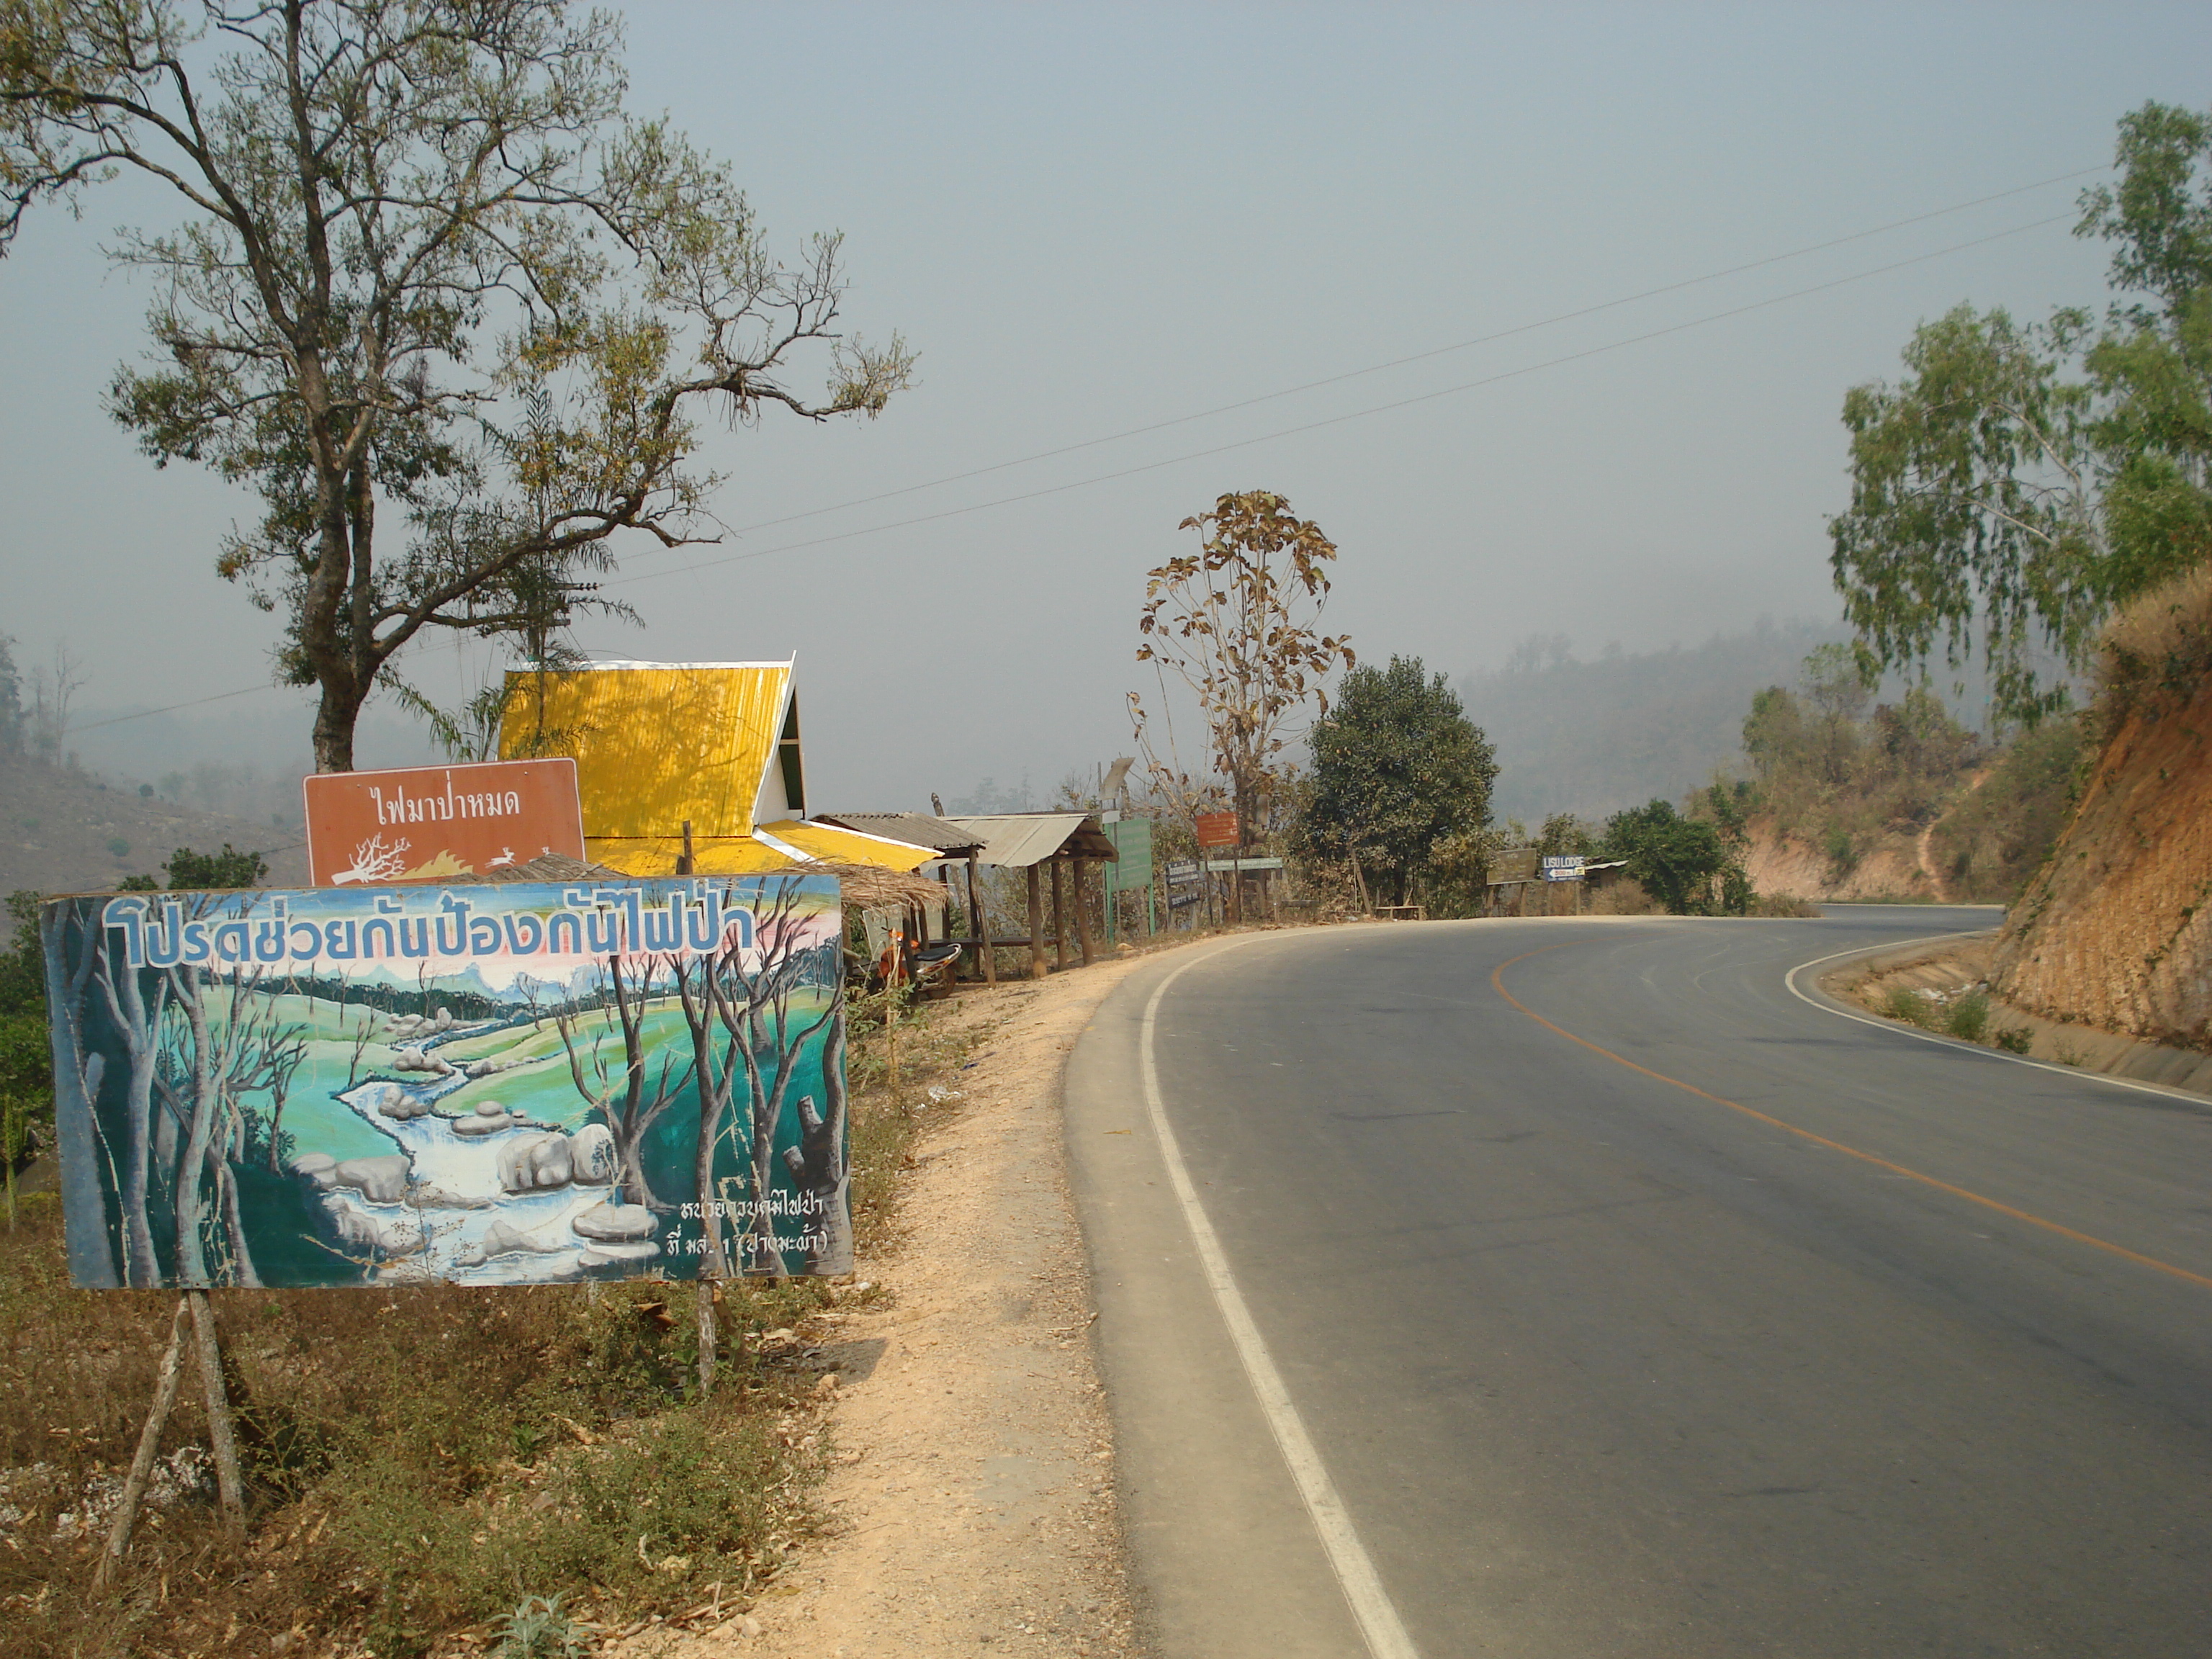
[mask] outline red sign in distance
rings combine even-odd
[[[310,775],[303,782],[312,885],[322,886],[432,881],[485,872],[556,853],[581,860],[585,855],[574,760],[556,758]]]
[[[1197,815],[1195,820],[1197,841],[1200,848],[1210,849],[1237,847],[1241,842],[1237,814],[1232,810]]]

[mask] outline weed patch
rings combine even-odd
[[[1888,989],[1881,1009],[1889,1018],[1923,1027],[1931,1024],[1935,1004],[1915,990],[1897,985]]]
[[[1946,1012],[1944,1028],[1950,1036],[1977,1042],[1983,1041],[1991,1015],[1991,1005],[1988,995],[1978,991],[1960,998],[1951,1004]]]

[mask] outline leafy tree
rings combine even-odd
[[[0,954],[0,1163],[12,1225],[15,1167],[39,1147],[52,1143],[54,1109],[52,1048],[48,1036],[43,952],[38,920],[40,894],[25,889],[10,893],[4,902],[12,933],[9,944]]]
[[[1773,686],[1753,694],[1752,709],[1742,726],[1742,747],[1758,780],[1763,784],[1801,767],[1808,750],[1802,709],[1795,695],[1785,687]]]
[[[1904,354],[1904,380],[1854,387],[1844,401],[1853,483],[1850,507],[1831,520],[1832,568],[1867,668],[1925,663],[1939,647],[1954,666],[1969,656],[1978,625],[1999,714],[2032,722],[2066,705],[2067,687],[2039,678],[2029,656],[2040,640],[2077,671],[2087,665],[2099,626],[2114,605],[2212,555],[2212,117],[2149,102],[2119,122],[2118,185],[2085,191],[2077,233],[2112,243],[2112,283],[2138,300],[2111,306],[2100,325],[2084,309],[2059,310],[2045,325],[2019,325],[2006,312],[1963,306],[1917,330]]]
[[[1924,685],[1909,688],[1899,703],[1878,706],[1872,715],[1875,739],[1883,770],[1896,778],[1946,778],[1962,769],[1978,750],[1977,737],[1953,717],[1939,696]]]
[[[1859,722],[1870,699],[1870,690],[1852,651],[1846,646],[1831,643],[1818,647],[1806,657],[1801,673],[1801,692],[1814,717],[1808,733],[1822,780],[1833,787],[1845,783],[1852,775],[1859,745]]]
[[[240,852],[227,842],[220,852],[202,854],[185,848],[178,848],[164,866],[171,890],[213,890],[248,889],[255,886],[269,870],[258,852]]]
[[[0,954],[0,1016],[33,1015],[43,1024],[46,1006],[42,951],[39,934],[39,912],[43,896],[34,890],[18,890],[8,895],[5,904],[11,934],[9,945]]]
[[[1353,668],[1340,683],[1335,708],[1310,732],[1312,794],[1293,836],[1296,849],[1319,857],[1355,853],[1370,881],[1394,887],[1402,903],[1442,855],[1463,863],[1462,853],[1489,823],[1489,796],[1498,769],[1492,750],[1441,673],[1429,678],[1419,658],[1393,657],[1386,669]]]
[[[1595,827],[1571,812],[1547,815],[1535,840],[1535,849],[1540,856],[1589,854],[1598,850],[1599,833]]]
[[[715,477],[692,466],[696,415],[712,406],[749,423],[773,408],[811,420],[877,411],[910,380],[911,354],[840,341],[840,239],[816,236],[790,266],[774,257],[731,175],[665,125],[625,112],[619,24],[603,12],[574,16],[562,0],[282,0],[248,8],[189,0],[7,0],[0,13],[0,251],[34,203],[69,198],[126,166],[172,185],[192,216],[173,232],[124,234],[113,257],[155,276],[150,359],[115,375],[109,406],[158,465],[192,460],[258,490],[264,514],[222,548],[216,569],[286,621],[279,678],[320,690],[313,736],[319,769],[350,769],[356,715],[392,659],[429,629],[500,635],[531,623],[530,581],[551,585],[562,611],[597,604],[589,578],[611,563],[614,535],[636,530],[669,546],[696,538]],[[811,402],[786,384],[799,354],[827,347],[828,391]]]
[[[1188,518],[1178,527],[1201,532],[1201,548],[1149,572],[1138,659],[1180,678],[1195,695],[1206,725],[1213,769],[1224,781],[1248,839],[1265,833],[1276,757],[1286,747],[1295,718],[1310,704],[1325,718],[1330,706],[1322,679],[1339,665],[1350,668],[1357,659],[1345,636],[1322,635],[1316,624],[1331,587],[1326,569],[1338,550],[1316,525],[1294,517],[1285,498],[1263,490],[1219,495],[1212,512]],[[1132,693],[1131,711],[1156,786],[1180,799],[1192,796],[1191,782],[1152,753],[1142,701]]]
[[[1680,816],[1670,802],[1656,798],[1643,807],[1626,809],[1608,819],[1604,836],[1605,852],[1626,861],[1627,873],[1674,915],[1745,914],[1752,896],[1749,882],[1720,827],[1714,823]]]

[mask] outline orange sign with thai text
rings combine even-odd
[[[1209,849],[1237,847],[1240,838],[1238,821],[1234,811],[1197,814],[1195,820],[1196,837],[1200,848]]]
[[[574,760],[556,758],[310,775],[303,782],[312,884],[317,886],[427,881],[481,873],[555,852],[581,860],[585,854]]]

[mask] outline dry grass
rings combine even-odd
[[[1787,893],[1763,893],[1755,895],[1748,912],[1751,916],[1767,918],[1819,918],[1825,914],[1818,905],[1797,895]]]
[[[690,1386],[695,1345],[686,1286],[451,1288],[215,1293],[252,1502],[246,1538],[225,1537],[199,1491],[146,1516],[117,1592],[101,1595],[89,1583],[100,1532],[64,1519],[130,1460],[173,1304],[163,1293],[82,1292],[67,1286],[55,1203],[41,1198],[0,1250],[0,1387],[14,1406],[5,1428],[11,1521],[0,1560],[0,1655],[94,1655],[233,1645],[241,1632],[343,1632],[385,1655],[427,1652],[444,1632],[486,1620],[530,1594],[569,1589],[609,1607],[668,1610],[698,1601],[710,1580],[739,1591],[773,1570],[782,1543],[805,1526],[803,1475],[778,1439],[777,1423],[812,1380],[755,1359],[735,1367],[731,1386],[702,1402]],[[823,1293],[806,1284],[730,1286],[725,1309],[741,1329],[794,1323]],[[164,1449],[204,1443],[205,1425],[191,1377]]]
[[[1588,914],[1601,915],[1642,915],[1663,914],[1663,907],[1638,882],[1624,878],[1619,878],[1589,894]]]
[[[2174,577],[2127,604],[2107,626],[2101,644],[2099,702],[2110,731],[2136,709],[2156,706],[2176,694],[2185,701],[2212,669],[2212,562]]]
[[[145,1514],[116,1589],[92,1589],[99,1536],[63,1519],[131,1461],[174,1302],[164,1292],[81,1292],[68,1286],[58,1205],[47,1196],[25,1202],[15,1230],[0,1237],[0,1659],[97,1659],[148,1652],[264,1652],[286,1632],[335,1639],[393,1656],[445,1651],[531,1596],[554,1596],[604,1624],[749,1598],[812,1526],[809,1496],[822,1451],[809,1427],[815,1373],[797,1362],[807,1316],[850,1292],[814,1280],[734,1282],[723,1288],[722,1328],[749,1339],[712,1399],[697,1396],[691,1286],[639,1281],[623,1285],[215,1292],[251,1489],[246,1536],[227,1537],[202,1490]],[[884,1078],[881,1008],[858,1006],[849,1042],[856,1231],[864,1257],[884,1246],[918,1098],[960,1060],[963,1042],[921,1012],[902,1019],[898,1091]],[[204,1443],[206,1428],[190,1366],[164,1453]],[[796,1328],[801,1340],[759,1343],[757,1334]]]

